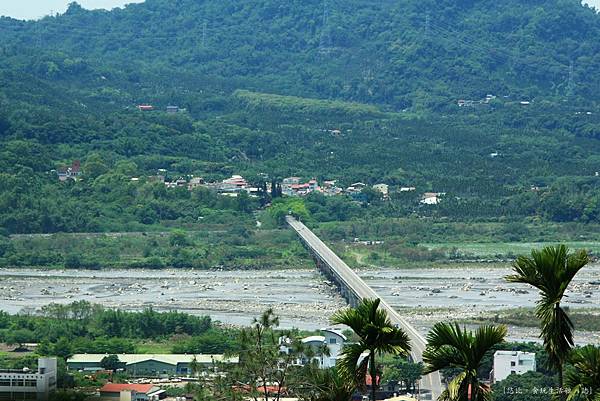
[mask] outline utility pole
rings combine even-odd
[[[205,20],[203,24],[202,39],[202,47],[205,48],[206,46],[206,41],[207,27],[207,23]]]
[[[569,69],[569,73],[567,89],[567,96],[572,96],[574,91],[574,63],[571,59]]]

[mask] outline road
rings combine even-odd
[[[288,215],[286,219],[288,223],[297,233],[303,241],[316,256],[329,266],[335,276],[360,299],[381,299],[381,307],[386,310],[392,323],[403,329],[407,333],[411,340],[412,349],[411,353],[412,359],[418,362],[423,362],[422,355],[426,346],[426,341],[418,331],[406,321],[384,300],[371,288],[340,258],[317,236],[302,223]],[[442,391],[441,377],[438,371],[422,378],[421,383],[421,388],[430,390],[434,401],[439,397]]]

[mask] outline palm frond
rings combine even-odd
[[[526,283],[540,290],[540,297],[537,302],[536,315],[541,321],[541,336],[544,341],[544,345],[549,355],[549,362],[551,366],[558,369],[563,363],[574,345],[573,338],[573,324],[566,312],[559,306],[567,289],[574,277],[589,261],[589,257],[586,251],[582,250],[573,253],[564,245],[558,245],[553,247],[545,247],[541,250],[532,250],[530,257],[520,256],[513,265],[514,274],[506,277],[508,282]]]
[[[495,346],[503,342],[507,334],[507,327],[503,325],[496,326],[492,325],[483,325],[478,328],[475,333],[472,345],[472,351],[474,360],[478,363],[482,360],[487,352]]]
[[[365,378],[367,374],[369,359],[368,357],[362,357],[364,353],[369,351],[367,346],[362,342],[345,346],[341,354],[341,356],[338,360],[336,366],[340,375],[346,380],[354,384],[360,388],[364,388],[365,384]]]

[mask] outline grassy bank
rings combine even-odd
[[[510,309],[496,312],[492,314],[471,319],[464,322],[477,324],[486,323],[503,324],[521,327],[538,327],[539,323],[532,308],[518,308],[516,309]],[[580,309],[575,311],[571,311],[569,315],[575,327],[579,330],[594,332],[600,332],[600,310],[595,309],[583,310]]]
[[[145,232],[93,234],[70,234],[24,235],[14,236],[9,239],[6,251],[0,261],[0,266],[9,267],[79,268],[97,269],[104,268],[195,268],[204,269],[217,267],[234,269],[271,268],[299,268],[312,266],[312,261],[291,230],[249,230],[243,227],[232,227],[228,229],[197,231]]]

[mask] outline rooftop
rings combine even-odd
[[[152,360],[174,365],[181,363],[191,363],[195,356],[197,362],[201,364],[209,364],[215,362],[238,363],[239,359],[238,357],[230,357],[226,358],[222,355],[208,355],[200,354],[196,355],[190,354],[117,354],[119,361],[123,362],[127,365]],[[100,363],[104,357],[108,356],[110,354],[76,354],[67,360],[67,363]]]
[[[317,342],[322,343],[325,341],[325,337],[321,336],[310,336],[302,339],[302,343]]]
[[[520,351],[519,351],[499,350],[494,353],[495,357],[496,355],[509,356],[533,356],[537,355],[535,353]]]
[[[127,384],[107,383],[99,390],[102,392],[115,392],[113,393],[124,391],[134,391],[138,393],[144,393],[146,394],[152,391],[156,387],[151,384]]]

